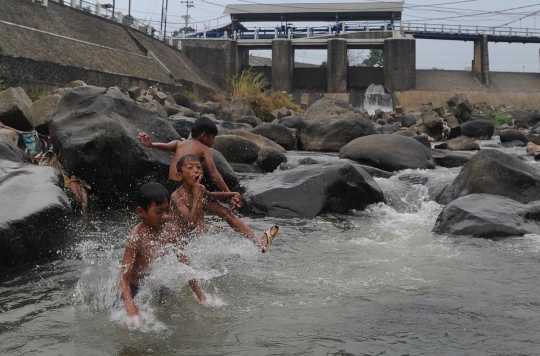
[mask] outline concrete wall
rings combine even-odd
[[[291,41],[282,39],[272,40],[272,90],[290,92],[293,85],[294,61],[294,51],[292,50]]]
[[[293,75],[293,88],[300,88],[308,90],[313,89],[317,89],[325,92],[327,87],[327,68],[320,67],[318,68],[295,68]]]
[[[383,56],[384,84],[388,92],[410,90],[416,88],[416,52],[415,39],[385,39],[384,42]]]
[[[236,42],[228,40],[211,40],[181,39],[181,52],[193,62],[196,63],[199,68],[210,76],[212,80],[225,89],[227,82],[227,78],[234,76],[241,67],[241,63],[237,63],[238,52]]]

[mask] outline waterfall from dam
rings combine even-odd
[[[391,95],[386,93],[384,87],[381,85],[372,84],[366,89],[365,96],[363,106],[368,112],[371,116],[374,114],[376,109],[381,109],[382,111],[389,112],[393,111],[393,103]]]

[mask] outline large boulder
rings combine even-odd
[[[275,142],[267,138],[245,130],[238,129],[228,130],[227,134],[240,136],[250,140],[255,143],[261,148],[266,147],[271,147],[283,153],[287,152],[282,146]]]
[[[303,122],[303,118],[300,116],[288,116],[281,119],[280,119],[278,123],[292,129],[298,129],[302,126]]]
[[[190,108],[191,104],[191,100],[185,95],[177,92],[178,93],[174,93],[171,95],[177,105],[179,105],[183,107]]]
[[[392,134],[397,132],[401,130],[400,126],[393,124],[388,124],[378,128],[378,131],[382,134]]]
[[[29,163],[30,161],[27,155],[19,148],[10,141],[0,137],[0,160],[6,160],[14,162],[23,163]]]
[[[347,144],[356,138],[371,135],[380,135],[372,122],[359,115],[357,116],[342,120],[321,119],[305,121],[299,132],[298,137],[299,143],[297,148],[310,151],[319,151],[338,152]]]
[[[9,88],[1,92],[0,93],[0,122],[8,126],[21,131],[30,131],[34,129],[32,121],[31,111],[30,108],[32,104],[31,100],[23,89],[19,87],[14,88]]]
[[[472,150],[480,150],[480,146],[472,139],[468,137],[464,136],[459,136],[461,137],[454,138],[435,146],[434,148],[438,149],[459,150],[463,151]]]
[[[431,169],[435,168],[435,162],[431,154],[429,149],[416,140],[407,137],[396,135],[372,135],[355,139],[342,148],[339,153],[339,158],[347,158],[359,163],[368,165],[391,172],[406,169]]]
[[[191,131],[193,125],[196,120],[195,118],[187,117],[180,114],[170,116],[166,119],[172,126],[181,137],[186,139],[190,137]]]
[[[519,121],[524,121],[528,124],[530,125],[534,125],[535,123],[533,120],[533,115],[528,111],[516,109],[512,109],[505,112],[510,115],[514,122]]]
[[[416,124],[417,121],[421,118],[422,114],[422,112],[414,112],[404,115],[401,119],[401,123],[402,127],[406,127],[407,128],[412,126]]]
[[[0,269],[11,267],[48,256],[51,251],[55,252],[63,247],[66,230],[69,222],[68,217],[71,212],[70,201],[62,189],[64,182],[62,174],[52,167],[27,164],[21,164],[0,159]]]
[[[484,120],[476,120],[470,121],[464,123],[459,126],[460,134],[468,137],[475,138],[480,138],[489,139],[492,137],[495,130],[495,125],[491,122]]]
[[[449,203],[438,216],[433,231],[437,233],[446,233],[456,235],[465,235],[486,238],[516,236],[520,236],[531,233],[540,234],[540,202],[536,201],[524,204],[508,198],[494,195],[482,194],[471,194],[459,198]]]
[[[216,116],[222,120],[227,121],[231,121],[235,122],[239,118],[247,116],[255,116],[255,115],[247,99],[242,97],[241,98],[237,98],[230,102],[222,102],[218,109],[216,111]]]
[[[168,117],[179,114],[183,116],[190,117],[195,117],[195,113],[190,109],[182,106],[165,101],[163,105],[163,106],[166,111]]]
[[[193,101],[191,104],[190,109],[194,111],[194,112],[198,112],[201,114],[214,114],[214,110],[208,105],[204,103],[196,102],[198,101]]]
[[[239,183],[239,179],[235,172],[231,166],[220,152],[210,147],[212,153],[212,157],[218,171],[221,175],[228,188],[232,191],[238,191]],[[208,170],[205,163],[203,161],[202,165],[204,172],[202,183],[209,191],[220,191],[214,180],[210,176]]]
[[[499,135],[501,143],[506,143],[516,141],[521,141],[524,145],[525,147],[529,142],[529,140],[527,136],[523,133],[517,130],[509,129],[511,130],[503,130],[499,132]]]
[[[351,209],[364,210],[368,205],[384,201],[383,192],[373,178],[358,165],[344,160],[332,162],[302,166],[290,170],[274,172],[248,182],[245,187],[245,192],[243,196],[245,212],[285,218],[295,218],[300,217],[311,218],[323,213],[346,213]]]
[[[59,103],[62,97],[58,94],[53,94],[44,97],[32,103],[30,107],[30,114],[32,119],[33,125],[38,132],[44,135],[49,135],[49,130],[48,126],[51,120],[51,118]]]
[[[263,124],[263,121],[259,118],[255,116],[246,116],[239,118],[235,121],[238,123],[244,123],[248,124],[253,127],[256,127]]]
[[[260,149],[258,155],[257,162],[259,166],[263,172],[272,172],[276,169],[282,164],[287,162],[287,158],[284,153],[272,147],[264,147]]]
[[[462,152],[449,151],[445,150],[437,149],[431,149],[432,155],[438,167],[439,166],[449,168],[460,167],[468,163],[473,156],[473,154]]]
[[[287,150],[294,150],[296,145],[296,140],[294,136],[292,131],[287,127],[280,124],[266,123],[261,125],[260,125],[250,131],[251,133],[259,135],[267,138],[275,142]]]
[[[146,147],[141,145],[137,137],[140,131],[147,132],[154,142],[168,142],[181,139],[177,132],[165,119],[161,119],[156,113],[143,108],[118,90],[89,86],[82,86],[73,89],[63,97],[49,126],[55,152],[67,172],[84,180],[92,186],[92,191],[99,197],[101,202],[109,205],[115,203],[123,204],[132,202],[139,185],[150,180],[156,180],[164,183],[167,179],[172,153]]]
[[[255,143],[241,136],[224,134],[226,135],[220,135],[216,137],[212,146],[215,150],[220,152],[228,162],[235,163],[242,163],[251,164],[257,161],[259,151],[261,148]]]
[[[490,194],[503,196],[520,202],[525,203],[536,200],[540,200],[540,172],[519,159],[497,150],[487,149],[478,152],[462,169],[460,173],[450,185],[445,188],[437,198],[437,202],[441,204],[446,204],[462,196],[470,194]]]
[[[329,120],[331,121],[347,119],[351,118],[364,117],[360,110],[341,100],[324,97],[312,104],[305,112],[303,118],[304,121],[322,120]]]

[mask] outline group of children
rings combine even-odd
[[[186,141],[174,141],[167,143],[154,143],[144,131],[139,134],[139,140],[144,146],[174,152],[169,171],[169,178],[182,184],[172,194],[161,184],[152,181],[141,186],[138,193],[136,213],[141,218],[141,222],[133,228],[127,241],[122,266],[120,285],[122,299],[133,325],[141,322],[141,317],[133,299],[137,294],[139,287],[149,273],[152,262],[164,253],[167,247],[171,247],[175,250],[180,261],[189,265],[189,261],[183,253],[183,247],[187,242],[189,235],[210,232],[211,228],[203,222],[205,212],[216,215],[226,220],[233,229],[253,241],[264,253],[268,250],[279,231],[279,226],[274,226],[259,237],[231,211],[240,207],[242,203],[240,194],[229,190],[213,160],[210,148],[218,131],[213,121],[203,116],[195,121],[191,131],[191,139]],[[209,174],[221,191],[217,192],[209,192],[201,182],[203,175],[201,161],[205,163]],[[196,280],[192,279],[189,284],[202,304],[206,304],[206,298]],[[230,209],[218,202],[225,199],[230,200]]]

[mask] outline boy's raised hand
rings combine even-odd
[[[204,198],[206,194],[206,190],[205,186],[201,184],[202,179],[203,175],[201,174],[196,180],[196,181],[193,187],[193,192],[194,196],[196,196],[200,199]]]
[[[242,204],[241,194],[235,192],[234,196],[230,198],[231,209],[234,210],[241,208]]]
[[[138,138],[139,140],[143,145],[147,147],[151,147],[152,145],[152,141],[148,134],[144,133],[146,132],[141,132],[138,134]]]

